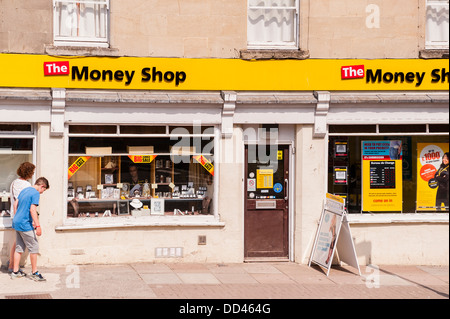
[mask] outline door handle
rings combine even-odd
[[[285,198],[284,198],[286,202],[289,198],[289,187],[288,189],[289,184],[289,180],[287,179],[285,179]]]

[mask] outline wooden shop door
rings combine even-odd
[[[288,258],[288,240],[289,184],[289,145],[245,145],[245,172],[246,176],[245,189],[244,244],[244,257],[248,260],[267,257]]]

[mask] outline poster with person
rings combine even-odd
[[[362,210],[375,212],[382,211],[402,211],[403,196],[402,179],[402,140],[385,140],[383,141],[362,141]]]
[[[330,267],[333,257],[336,242],[341,225],[344,209],[344,200],[340,197],[328,193],[326,196],[325,207],[322,214],[320,222],[315,245],[312,256],[312,261],[328,269]]]
[[[445,164],[444,154],[449,152],[449,143],[417,143],[417,190],[416,211],[448,211],[448,188],[438,182],[441,176],[448,174],[448,158],[447,160],[447,164]],[[441,192],[445,196],[439,196]],[[447,205],[444,204],[446,199]]]

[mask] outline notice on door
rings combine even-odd
[[[362,192],[362,211],[402,211],[402,144],[401,140],[386,140],[384,141],[362,141],[362,181],[363,185]]]
[[[274,175],[273,169],[258,169],[257,172],[257,188],[260,189],[273,188],[273,173]]]

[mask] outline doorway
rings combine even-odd
[[[289,223],[288,219],[289,213],[289,146],[276,144],[264,145],[253,144],[245,146],[245,174],[246,178],[245,189],[244,238],[244,258],[248,259],[255,258],[289,258]]]

